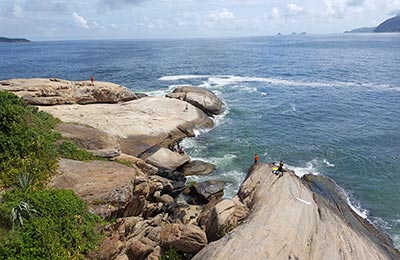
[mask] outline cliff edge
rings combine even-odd
[[[400,254],[391,244],[390,240],[366,221],[359,217],[344,203],[339,203],[341,195],[332,190],[330,195],[321,188],[321,183],[315,186],[313,178],[300,179],[291,172],[285,172],[281,178],[272,173],[272,166],[265,164],[256,164],[251,169],[238,194],[239,199],[250,209],[250,215],[244,223],[221,239],[208,245],[199,252],[193,259],[197,260],[214,259],[241,259],[333,259],[400,259]],[[332,197],[327,199],[326,194]],[[312,192],[318,190],[322,192]]]

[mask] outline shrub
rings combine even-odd
[[[0,185],[7,186],[14,186],[18,184],[18,176],[26,174],[30,176],[33,184],[43,183],[57,167],[57,151],[55,141],[61,136],[52,130],[59,120],[44,112],[40,112],[37,108],[25,104],[23,100],[8,92],[0,91]]]
[[[71,191],[65,190],[47,190],[37,191],[31,190],[27,191],[15,190],[10,192],[6,192],[2,198],[0,206],[0,256],[4,259],[84,259],[84,254],[95,248],[100,241],[101,237],[95,229],[97,223],[101,221],[99,217],[90,213],[85,203]],[[12,228],[13,224],[10,218],[11,211],[17,208],[22,204],[29,205],[30,210],[35,214],[22,214],[23,223]]]
[[[183,259],[183,255],[176,249],[174,247],[170,247],[163,256],[160,257],[159,260],[181,260]]]
[[[63,141],[58,147],[58,153],[61,157],[69,159],[84,161],[88,161],[96,159],[96,157],[91,153],[85,150],[78,148],[78,146],[73,143],[69,141]]]

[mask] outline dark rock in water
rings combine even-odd
[[[398,15],[385,21],[378,26],[378,27],[373,31],[378,33],[387,32],[400,32],[400,15]]]
[[[207,202],[211,201],[214,198],[218,198],[223,196],[224,192],[224,183],[221,181],[209,180],[211,181],[207,181],[199,183],[195,183],[191,188],[191,192]]]
[[[306,175],[301,178],[317,196],[313,197],[319,205],[324,205],[329,208],[340,217],[344,218],[351,228],[357,232],[366,236],[377,244],[382,245],[387,254],[393,256],[393,259],[398,259],[400,253],[393,248],[393,243],[389,236],[388,236],[376,228],[370,223],[353,211],[348,204],[345,194],[335,182],[329,178],[321,176],[310,175]]]
[[[182,169],[183,173],[185,176],[196,175],[207,175],[213,172],[214,171],[216,166],[210,163],[205,162],[197,160],[193,160],[195,161],[189,161],[191,162],[185,164]]]

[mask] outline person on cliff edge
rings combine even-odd
[[[94,86],[94,76],[92,75],[90,76],[91,86]]]
[[[254,164],[256,164],[258,162],[259,158],[258,154],[256,152],[254,159]]]
[[[283,175],[284,170],[283,168],[284,164],[283,161],[280,161],[279,166],[276,172],[279,177],[282,177]]]

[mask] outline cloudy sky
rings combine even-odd
[[[221,37],[263,35],[273,35],[277,33],[306,32],[311,34],[332,33],[340,33],[349,29],[367,26],[375,26],[384,20],[400,12],[400,0],[245,0],[0,0],[0,36],[17,37],[23,37],[35,40],[111,39],[164,38],[211,37]]]

